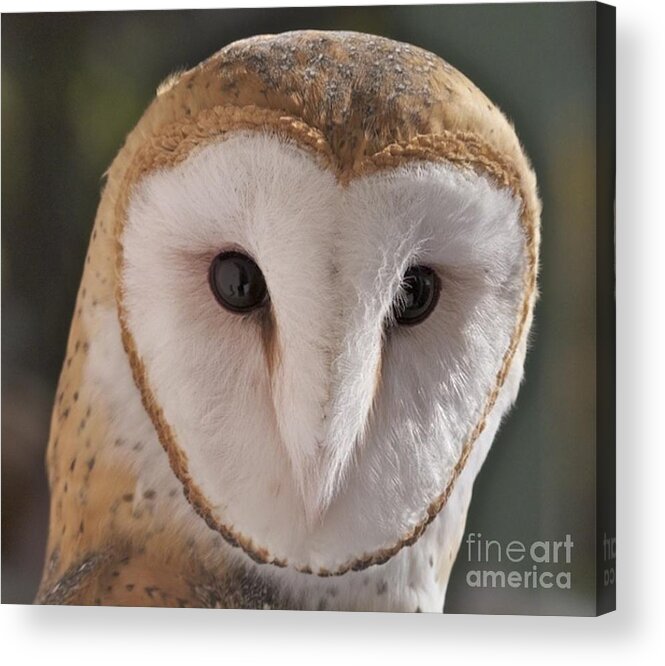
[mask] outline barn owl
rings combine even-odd
[[[474,481],[503,416],[515,400],[521,378],[537,285],[540,206],[534,173],[509,121],[470,81],[443,60],[417,47],[358,33],[305,31],[251,38],[231,44],[196,67],[166,81],[110,166],[92,233],[53,413],[47,459],[51,495],[50,530],[38,603],[441,612],[450,573],[461,540]]]

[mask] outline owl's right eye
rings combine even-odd
[[[268,289],[263,275],[257,264],[249,257],[237,251],[222,252],[214,258],[209,268],[209,281],[212,292],[219,303],[229,311],[237,313],[246,313],[262,306],[268,302]]]

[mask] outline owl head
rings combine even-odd
[[[502,417],[517,395],[536,290],[539,208],[534,175],[508,120],[471,82],[441,59],[418,48],[373,36],[351,33],[299,32],[241,40],[164,84],[110,168],[95,229],[109,239],[106,252],[92,255],[100,273],[109,277],[126,356],[144,408],[191,505],[210,527],[255,560],[320,575],[338,574],[383,562],[417,540],[446,503],[474,448],[488,448]]]

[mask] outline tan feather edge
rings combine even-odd
[[[230,131],[267,129],[297,141],[300,147],[309,150],[335,171],[340,182],[346,183],[357,177],[407,163],[425,161],[451,162],[490,176],[499,186],[510,188],[521,201],[520,219],[525,235],[526,264],[523,276],[524,296],[510,343],[478,421],[466,441],[446,488],[428,507],[422,520],[394,545],[358,557],[333,570],[322,568],[314,571],[309,567],[293,567],[298,571],[323,577],[340,575],[386,562],[403,548],[414,544],[445,505],[495,404],[529,320],[536,294],[538,239],[536,224],[537,211],[529,206],[516,169],[477,135],[469,132],[446,132],[435,135],[419,135],[409,142],[392,144],[361,162],[359,166],[346,170],[339,169],[329,146],[322,133],[298,119],[276,111],[250,106],[246,107],[216,107],[205,110],[188,122],[169,125],[151,139],[137,154],[126,173],[116,205],[115,239],[116,243],[116,300],[124,347],[128,355],[134,379],[140,391],[144,407],[151,418],[174,472],[183,485],[188,501],[211,528],[220,533],[230,545],[241,548],[256,563],[287,567],[288,561],[273,556],[264,548],[255,546],[252,540],[216,519],[205,497],[189,474],[188,461],[149,386],[145,367],[128,327],[122,282],[123,254],[122,236],[131,189],[142,176],[155,169],[173,166],[187,158],[192,150],[221,137]]]

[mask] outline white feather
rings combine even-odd
[[[294,567],[334,569],[362,555],[395,545],[425,516],[429,504],[443,491],[494,384],[515,326],[523,294],[524,240],[519,218],[520,201],[485,177],[445,163],[420,163],[360,178],[343,188],[313,157],[292,143],[268,134],[238,132],[198,151],[179,166],[151,174],[133,189],[124,236],[123,282],[129,327],[147,370],[147,380],[190,463],[190,472],[219,520]],[[521,352],[448,504],[416,546],[404,550],[385,565],[336,579],[335,590],[346,590],[337,607],[371,604],[394,609],[442,605],[445,583],[434,579],[442,552],[453,557],[461,537],[473,480],[521,380],[523,360]],[[206,280],[209,263],[219,251],[239,247],[255,259],[266,277],[278,333],[280,361],[271,377],[263,355],[259,319],[228,313],[215,302]],[[385,329],[405,269],[416,262],[434,267],[441,275],[442,293],[436,311],[418,327]],[[90,372],[117,404],[118,430],[134,419],[149,428],[128,368],[116,330],[103,359],[91,349]],[[175,482],[153,430],[149,452],[134,462],[152,485]],[[292,590],[327,591],[333,583],[289,570],[262,568]],[[374,601],[376,593],[363,594],[357,581],[390,579],[391,598]],[[182,500],[177,519],[200,530],[203,523]],[[413,575],[414,566],[422,580],[410,591],[396,592],[398,583]],[[119,407],[129,399],[134,408]]]

